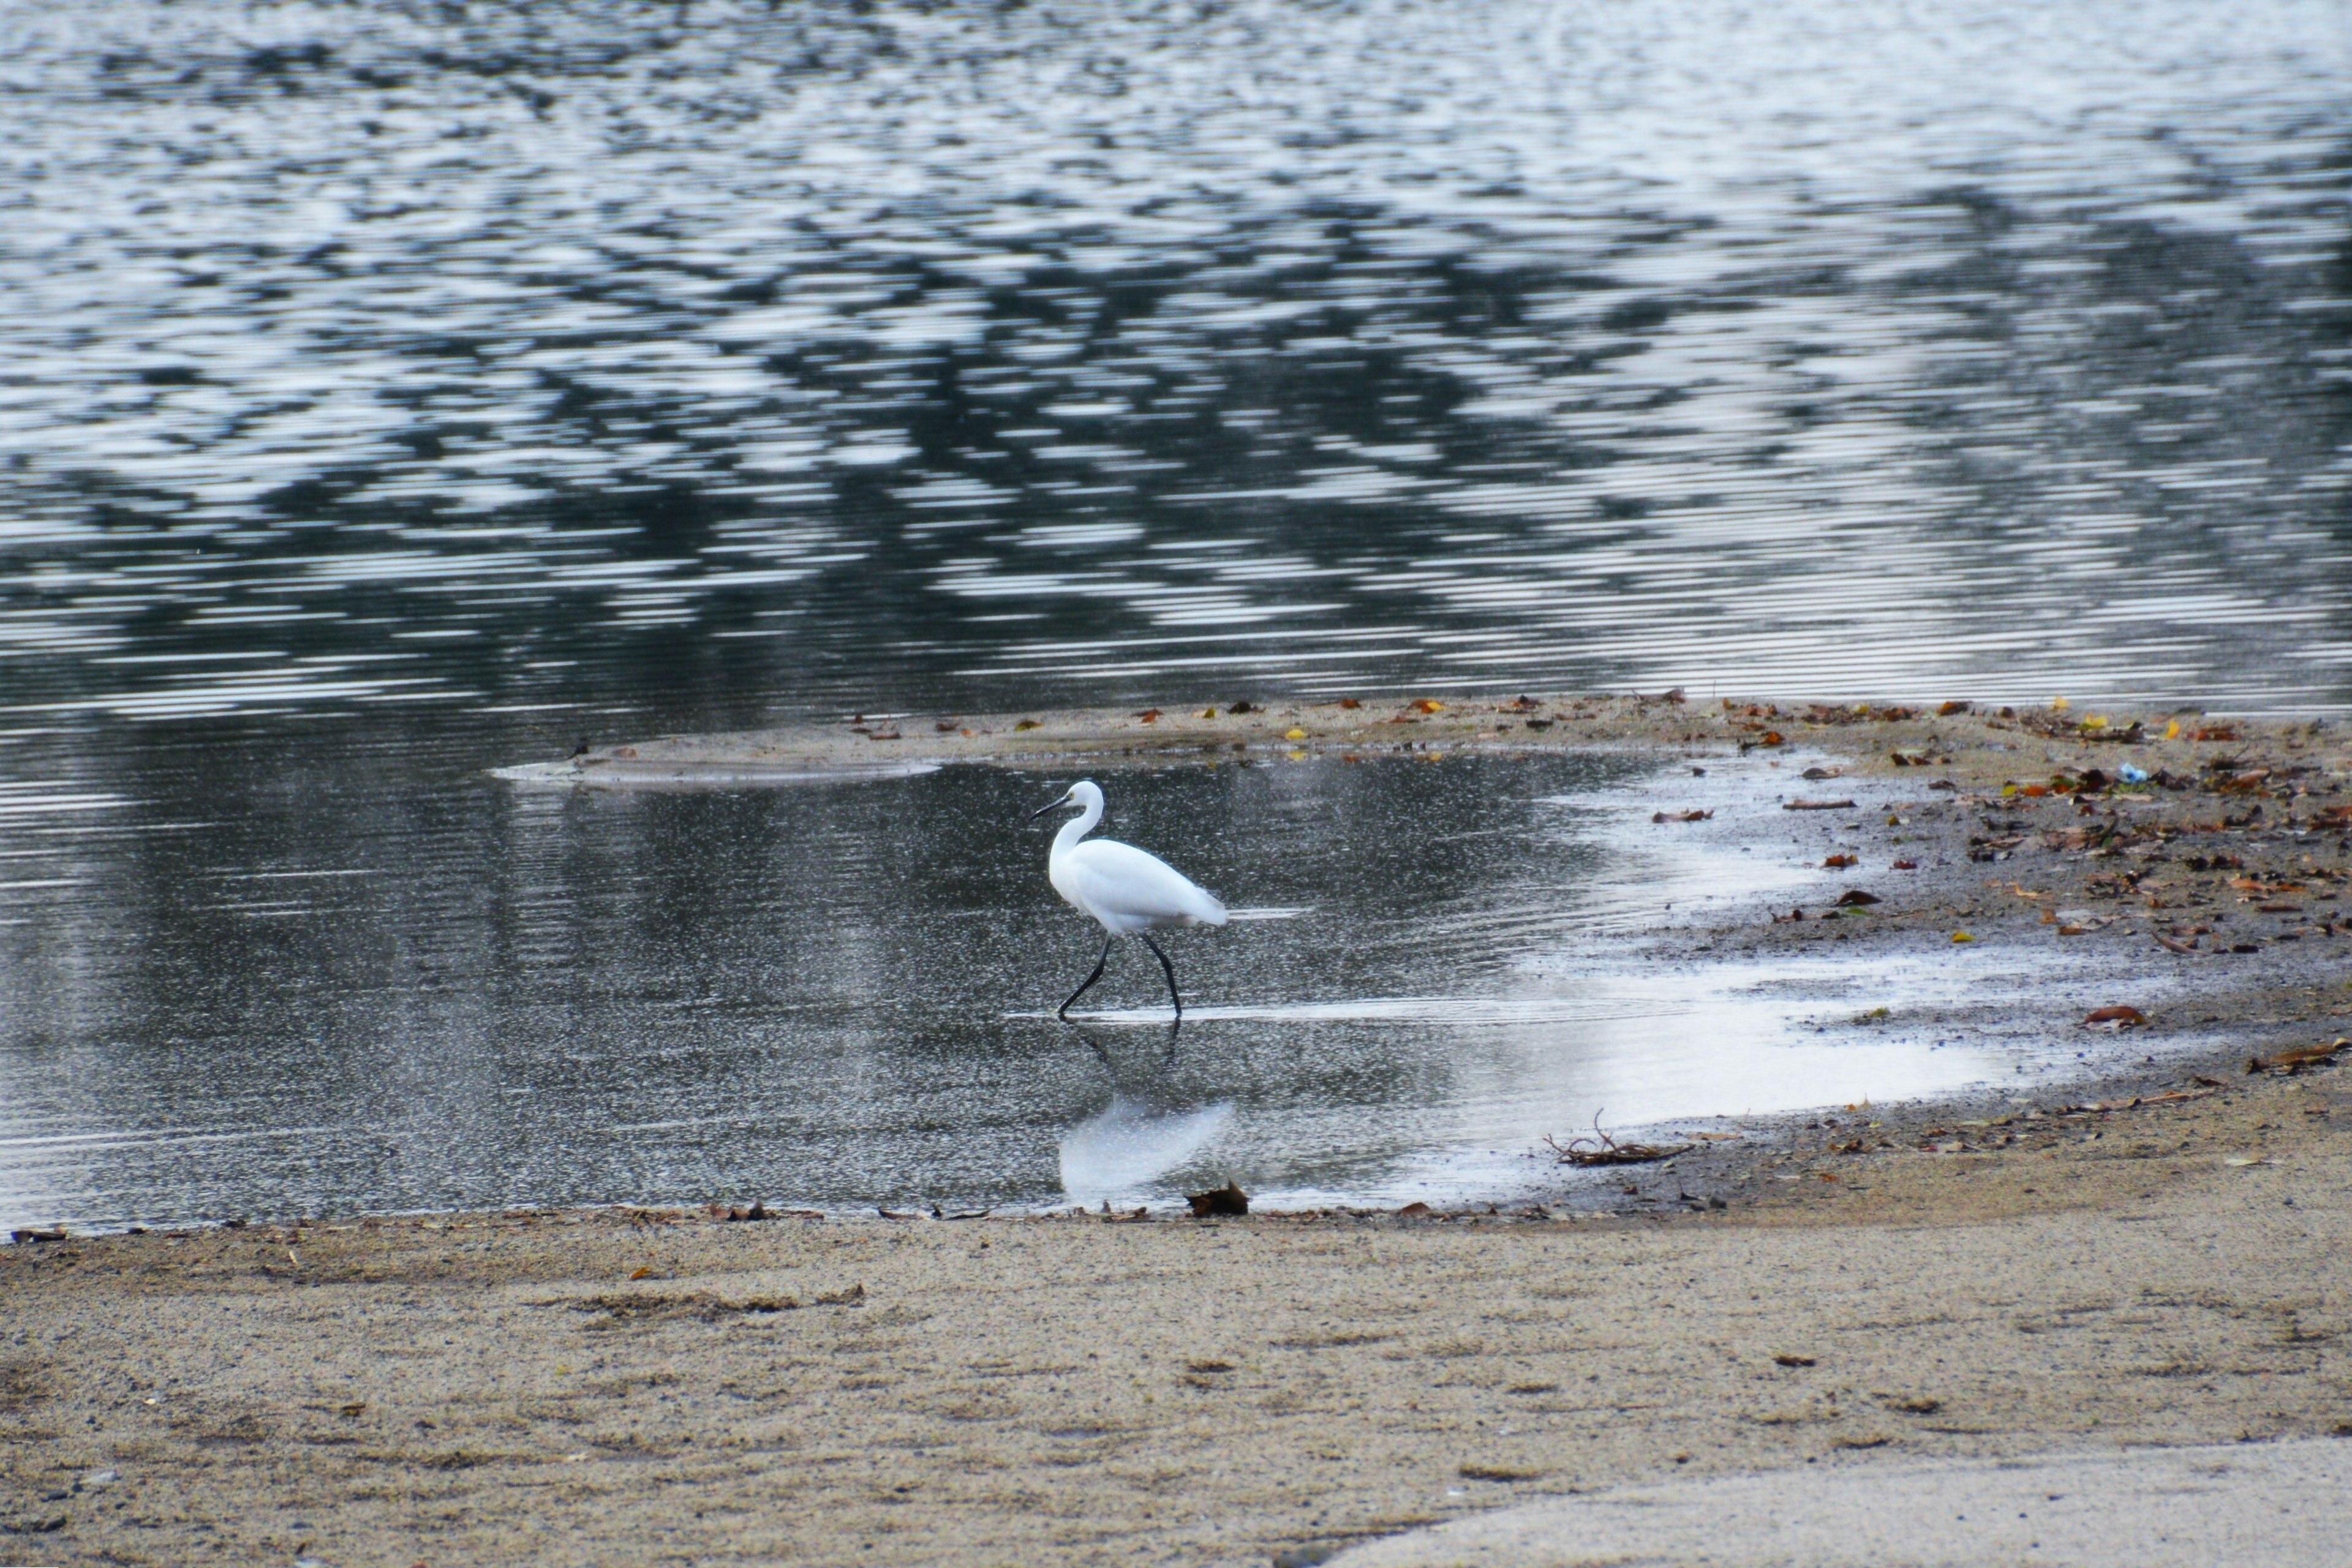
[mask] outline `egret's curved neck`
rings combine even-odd
[[[1101,821],[1104,810],[1103,799],[1098,796],[1086,803],[1080,815],[1064,825],[1053,841],[1052,853],[1057,856],[1067,852]]]

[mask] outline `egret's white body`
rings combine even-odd
[[[1108,935],[1119,936],[1160,927],[1201,924],[1222,927],[1229,918],[1223,903],[1154,855],[1113,839],[1080,842],[1101,820],[1105,808],[1104,795],[1090,780],[1074,785],[1066,797],[1082,807],[1082,814],[1066,824],[1055,837],[1049,858],[1049,881],[1064,900],[1101,924]]]
[[[1159,858],[1129,845],[1109,840],[1081,841],[1102,819],[1106,804],[1101,791],[1092,781],[1080,781],[1044,811],[1067,805],[1080,807],[1080,815],[1063,826],[1053,842],[1048,865],[1049,882],[1064,900],[1097,921],[1106,932],[1104,957],[1089,978],[1068,1001],[1073,1001],[1100,976],[1112,938],[1141,933],[1168,973],[1171,1001],[1181,1018],[1172,967],[1148,933],[1157,927],[1197,925],[1223,926],[1229,918],[1223,903]]]

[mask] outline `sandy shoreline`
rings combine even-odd
[[[2344,1341],[2352,1209],[2352,1092],[2332,1067],[2291,1078],[2240,1077],[2197,1098],[1964,1131],[1955,1150],[1754,1151],[1757,1195],[1642,1215],[1255,1216],[1245,1220],[715,1220],[697,1213],[495,1215],[264,1226],[16,1247],[0,1253],[1,1524],[26,1561],[635,1562],[1262,1563],[1531,1497],[1675,1474],[2326,1434],[2352,1420]]]
[[[2345,736],[2310,726],[2205,723],[2193,716],[1947,713],[1574,699],[1216,716],[1036,715],[1033,729],[950,717],[766,735],[647,742],[524,775],[538,782],[719,786],[873,763],[1249,759],[1606,746],[1738,774],[1752,819],[1794,851],[1853,845],[1867,903],[1710,912],[1643,933],[1661,963],[1834,942],[1982,966],[1990,986],[2039,943],[2111,955],[2114,986],[2043,999],[2053,1031],[2079,1030],[2086,1005],[2170,989],[2080,1082],[1761,1121],[1668,1163],[1557,1179],[1536,1204],[1427,1218],[1333,1213],[1214,1220],[788,1218],[739,1225],[695,1209],[332,1220],[32,1243],[0,1251],[0,1561],[643,1561],[1263,1563],[1543,1493],[1678,1474],[2322,1434],[2352,1423],[2344,1352],[2352,1182],[2352,1089],[2334,1062],[2295,1075],[2247,1073],[2247,1056],[2323,1043],[2351,1029]]]

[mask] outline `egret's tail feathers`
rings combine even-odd
[[[1228,922],[1228,912],[1222,901],[1207,892],[1195,889],[1198,902],[1188,913],[1194,923],[1221,927]]]

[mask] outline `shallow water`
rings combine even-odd
[[[1660,916],[1660,883],[1614,877],[1579,773],[1461,794],[1450,773],[1238,771],[1139,781],[1121,808],[1244,902],[1308,910],[1185,942],[1203,1005],[1172,1068],[1111,1005],[1092,1047],[1031,1014],[1091,960],[992,816],[1034,782],[970,772],[848,786],[582,800],[510,791],[482,770],[600,741],[850,710],[961,710],[1425,688],[1691,687],[1818,696],[2146,699],[2320,713],[2352,700],[2352,308],[2343,11],[2333,0],[2083,5],[1217,3],[1147,8],[685,4],[0,5],[0,1210],[79,1219],[764,1189],[820,1202],[1047,1201],[1059,1191],[1162,1193],[1213,1169],[1296,1194],[1412,1191],[1515,1168],[1537,1119],[1682,1114],[1692,1085],[1738,1083],[1757,1108],[1975,1071],[1926,1036],[1829,1057],[1791,1022],[1843,980],[1707,972],[1645,986],[1579,944]],[[1713,1039],[1788,1039],[1736,1079]],[[1115,974],[1120,1007],[1151,1002],[1132,956]]]
[[[1450,758],[1107,771],[1114,832],[1168,852],[1244,918],[1167,940],[1192,1005],[1172,1036],[1157,964],[1130,945],[1066,1025],[1051,1010],[1093,962],[1099,936],[1045,887],[1045,827],[1024,817],[1066,781],[980,766],[889,780],[739,792],[519,790],[477,776],[340,795],[307,787],[304,769],[257,784],[243,760],[163,759],[145,800],[97,807],[117,831],[74,830],[19,883],[0,937],[9,1071],[0,1108],[0,1220],[110,1224],[265,1214],[730,1197],[833,1207],[1160,1203],[1232,1178],[1270,1202],[1466,1197],[1540,1180],[1546,1135],[1932,1092],[1996,1077],[2024,1084],[2074,1064],[2041,1022],[1984,1009],[1980,975],[1825,953],[1774,962],[1635,963],[1657,927],[1768,896],[1818,897],[1825,875],[1738,814],[1738,763],[1671,787],[1723,809],[1696,832],[1648,830],[1653,779],[1622,758]],[[1902,1016],[1863,1027],[1852,1016],[1893,997]]]

